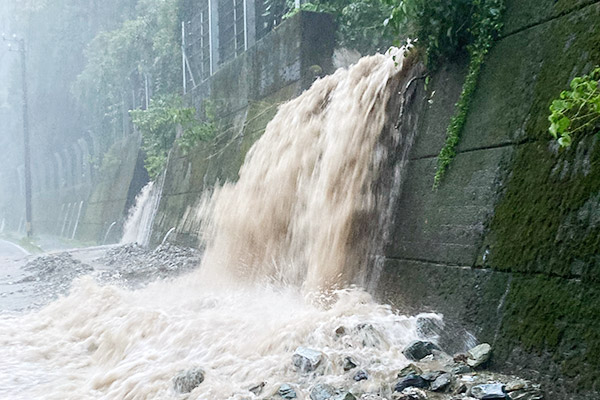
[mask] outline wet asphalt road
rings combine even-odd
[[[25,276],[20,268],[26,263],[28,254],[25,250],[14,244],[4,240],[0,240],[0,314],[4,311],[15,311],[24,309],[33,302],[33,296],[30,289],[27,285],[14,283]]]
[[[0,258],[10,258],[23,257],[29,254],[25,250],[18,246],[10,242],[4,240],[0,240]]]

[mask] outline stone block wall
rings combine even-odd
[[[140,152],[140,138],[138,134],[132,134],[116,142],[109,149],[104,157],[106,161],[101,166],[89,196],[83,204],[83,212],[79,223],[78,234],[75,238],[100,244],[117,242],[121,239],[122,227],[127,216],[127,212],[137,194],[147,181],[147,174],[143,166],[143,156]]]
[[[408,176],[399,201],[395,227],[378,290],[378,297],[407,312],[434,311],[443,313],[454,336],[444,339],[450,351],[460,351],[474,337],[495,345],[494,364],[496,368],[527,375],[547,385],[549,399],[597,399],[600,395],[600,155],[600,138],[589,134],[579,139],[567,150],[558,150],[548,133],[548,106],[568,85],[573,77],[587,73],[600,62],[600,1],[508,0],[505,29],[486,60],[456,157],[439,189],[432,191],[437,155],[443,144],[446,129],[464,78],[465,64],[448,65],[433,76],[430,91],[436,90],[419,121],[417,138],[408,167]]]

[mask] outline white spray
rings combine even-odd
[[[358,288],[334,289],[359,281],[366,264],[370,228],[363,227],[374,216],[376,200],[370,185],[378,176],[375,146],[386,121],[386,106],[392,93],[408,81],[411,64],[399,52],[394,59],[380,55],[362,59],[357,65],[316,82],[310,90],[282,107],[261,138],[250,151],[237,183],[217,188],[204,209],[213,212],[203,228],[207,249],[200,270],[173,281],[160,281],[135,292],[111,286],[100,286],[88,277],[76,282],[70,295],[55,302],[40,311],[22,316],[0,315],[0,398],[23,399],[148,399],[178,398],[212,400],[258,398],[248,389],[265,381],[262,398],[271,396],[283,382],[293,385],[300,400],[308,398],[309,391],[316,383],[325,382],[360,393],[389,394],[389,384],[407,360],[400,354],[403,347],[417,336],[416,319],[397,315],[389,307],[375,303],[369,294]],[[323,351],[324,359],[316,374],[303,374],[292,365],[292,354],[299,345]],[[172,379],[179,371],[200,366],[205,372],[205,381],[184,398],[174,391]],[[367,381],[355,382],[341,366],[345,357],[350,357],[371,375]]]

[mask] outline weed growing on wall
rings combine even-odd
[[[566,90],[561,93],[559,98],[554,100],[550,106],[550,110],[551,114],[548,118],[550,122],[549,132],[558,142],[561,147],[570,147],[574,134],[590,129],[595,128],[600,118],[600,90],[599,86],[600,74],[600,67],[596,67],[591,74],[574,78],[570,84],[570,90]]]

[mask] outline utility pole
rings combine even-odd
[[[31,171],[30,140],[28,114],[28,96],[27,81],[26,58],[26,53],[25,42],[22,37],[19,41],[19,46],[21,62],[22,84],[22,90],[23,102],[22,106],[23,116],[23,132],[25,175],[25,201],[26,223],[26,231],[27,237],[31,237],[33,234],[32,217],[32,190]]]
[[[3,34],[3,39],[9,41],[15,42],[19,45],[17,50],[20,54],[21,71],[22,81],[22,109],[24,156],[25,194],[25,209],[26,231],[27,237],[33,236],[32,215],[32,186],[31,173],[30,140],[28,114],[28,96],[27,81],[26,58],[26,51],[25,40],[14,35],[11,39],[7,39]]]

